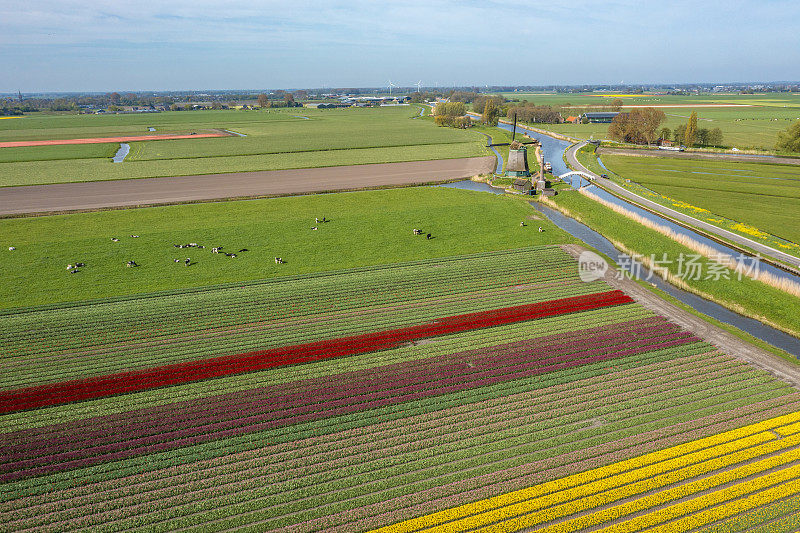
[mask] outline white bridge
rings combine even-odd
[[[573,171],[565,173],[559,176],[562,180],[565,178],[577,175],[578,176],[584,178],[589,182],[593,181],[595,178],[595,176],[579,171]],[[582,181],[579,187],[583,187]],[[585,184],[588,186],[590,183]]]

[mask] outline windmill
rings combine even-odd
[[[416,84],[417,90],[417,92],[421,92],[421,88],[422,82],[420,79]]]
[[[391,97],[393,87],[398,87],[389,79],[388,84],[389,94]]]

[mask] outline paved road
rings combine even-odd
[[[601,155],[605,154],[612,155],[619,155],[645,157],[665,157],[683,159],[721,160],[728,161],[787,164],[796,165],[800,165],[800,158],[793,158],[751,155],[743,154],[739,155],[735,154],[700,152],[684,152],[664,150],[638,149],[630,149],[599,147],[597,153]]]
[[[628,278],[618,279],[617,272],[611,264],[605,274],[605,281],[614,288],[621,290],[645,307],[668,319],[702,339],[717,347],[726,354],[736,357],[764,370],[800,390],[800,365],[794,364],[746,342],[732,334],[670,303]],[[576,259],[585,248],[578,245],[569,244],[560,247]]]
[[[495,165],[495,157],[471,158],[286,170],[123,180],[57,184],[0,188],[0,215],[62,212],[117,207],[175,203],[230,198],[289,195],[376,187],[409,185],[454,180],[492,172]]]
[[[754,250],[762,255],[786,262],[796,267],[800,267],[800,259],[788,254],[742,236],[684,214],[640,196],[630,191],[610,180],[602,178],[585,167],[577,160],[576,151],[588,143],[583,142],[572,146],[566,151],[566,156],[569,163],[574,168],[593,176],[598,183],[618,195],[631,200],[652,210],[682,222],[696,227],[708,233]]]

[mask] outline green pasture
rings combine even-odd
[[[414,119],[420,108],[412,106],[387,108],[303,109],[272,111],[216,111],[170,112],[142,115],[52,115],[0,122],[0,140],[33,140],[147,133],[148,126],[156,127],[156,133],[182,133],[226,128],[248,136],[137,142],[131,144],[131,152],[123,163],[112,163],[110,159],[119,144],[0,148],[0,186],[6,186],[267,170],[454,158],[488,155],[483,136],[471,131],[435,127],[429,118]]]
[[[621,178],[626,178],[671,199],[678,200],[677,204],[667,199],[647,196],[673,208],[682,208],[682,202],[708,211],[696,210],[691,214],[731,230],[730,225],[713,219],[720,217],[739,222],[795,243],[800,243],[800,227],[797,222],[800,215],[800,166],[763,163],[743,163],[731,161],[714,161],[604,155],[601,160],[609,170]],[[758,235],[744,233],[751,239]]]
[[[678,263],[676,259],[682,254],[686,256],[698,255],[693,250],[652,229],[640,225],[583,195],[577,193],[557,195],[553,200],[590,227],[600,232],[614,243],[620,243],[641,256],[662,258],[664,253],[672,262],[666,265],[672,274],[678,275]],[[797,312],[798,299],[776,288],[746,277],[738,280],[736,274],[726,268],[728,279],[690,279],[684,280],[690,289],[707,295],[721,304],[770,323],[800,335],[800,316]],[[702,272],[707,273],[711,259],[700,258],[699,262],[703,264]]]
[[[111,136],[116,135],[140,135],[154,133],[188,132],[197,130],[223,128],[236,130],[240,126],[257,123],[270,122],[292,122],[298,120],[294,115],[313,115],[328,110],[300,109],[280,109],[261,112],[229,110],[209,111],[191,111],[132,114],[105,114],[101,115],[87,114],[46,114],[32,113],[15,120],[0,121],[0,141],[40,140]],[[149,127],[155,128],[156,132],[149,132]]]
[[[0,163],[29,162],[33,156],[39,161],[104,158],[112,158],[120,146],[115,143],[104,143],[102,144],[59,145],[32,147],[20,147],[0,148]],[[0,174],[4,167],[0,166]]]
[[[697,112],[699,118],[698,127],[707,129],[720,128],[723,133],[724,146],[742,149],[752,149],[773,150],[778,134],[800,118],[800,95],[787,93],[779,95],[734,95],[730,94],[689,96],[667,95],[651,95],[643,97],[621,98],[625,105],[679,105],[736,104],[746,105],[751,107],[690,107],[662,108],[667,117],[663,126],[673,130],[681,124],[686,124],[692,112]],[[584,110],[585,106],[610,106],[614,98],[603,98],[586,94],[552,94],[504,93],[505,98],[527,100],[539,105],[576,106],[575,114]],[[538,127],[580,139],[607,139],[608,124],[566,124],[542,124]]]
[[[411,260],[554,243],[573,242],[572,238],[544,219],[520,227],[520,222],[536,212],[519,200],[485,193],[437,187],[423,187],[231,202],[225,202],[0,220],[0,274],[4,281],[0,290],[0,307],[7,308],[201,286]],[[249,249],[233,258],[210,252],[212,247],[223,246],[223,253]],[[87,265],[71,275],[65,267],[80,261]],[[173,244],[199,243],[207,248],[178,249]],[[415,227],[433,235],[434,239],[412,235]],[[331,222],[315,224],[315,217],[326,217]],[[126,261],[135,261],[140,267],[126,268]],[[275,265],[276,255],[286,260],[284,265]],[[188,257],[196,264],[186,267],[182,261]],[[540,224],[546,231],[538,232]]]
[[[269,170],[304,168],[430,160],[493,155],[479,143],[470,142],[444,145],[422,145],[310,152],[270,154],[189,159],[160,160],[111,163],[109,159],[87,159],[27,162],[0,164],[0,186],[9,186],[126,179]]]
[[[735,104],[756,106],[789,107],[800,107],[800,93],[770,93],[747,95],[732,93],[706,93],[695,95],[675,95],[643,94],[619,97],[614,93],[609,93],[605,96],[600,96],[604,93],[541,93],[509,92],[501,94],[509,100],[527,100],[539,105],[573,105],[577,106],[600,105],[610,106],[617,97],[627,105],[697,105],[720,104]]]

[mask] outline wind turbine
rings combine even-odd
[[[418,90],[417,92],[421,92],[421,88],[422,82],[420,79],[416,84],[416,86]]]
[[[388,83],[388,87],[390,96],[392,95],[392,88],[397,86],[389,79]]]

